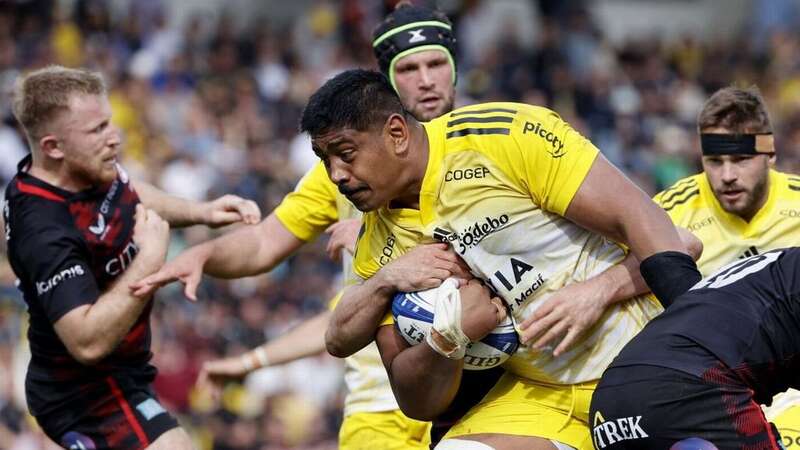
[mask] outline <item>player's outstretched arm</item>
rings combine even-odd
[[[132,288],[136,295],[147,295],[163,285],[175,281],[181,281],[185,286],[184,292],[187,298],[196,300],[196,290],[204,273],[221,278],[234,278],[259,274],[269,271],[305,243],[289,231],[272,212],[268,217],[256,225],[241,227],[215,239],[197,245],[188,249],[162,266],[159,271],[132,284]]]
[[[113,351],[138,319],[149,300],[132,294],[128,287],[133,281],[151,273],[163,264],[166,254],[169,241],[169,225],[154,212],[139,204],[136,210],[136,221],[133,239],[140,250],[131,264],[109,290],[101,294],[96,302],[74,308],[54,323],[54,329],[70,353],[76,360],[86,365],[96,364]]]
[[[300,324],[286,333],[239,356],[219,359],[205,362],[198,377],[197,385],[211,390],[213,395],[217,395],[227,382],[240,380],[253,371],[266,366],[275,366],[289,363],[308,356],[319,354],[325,350],[324,334],[327,328],[330,316],[330,311],[324,311]]]
[[[199,202],[183,199],[166,193],[148,183],[141,181],[134,181],[134,185],[141,200],[147,207],[156,211],[173,227],[179,227],[200,224],[217,227],[239,222],[246,224],[256,224],[261,218],[261,211],[255,202],[233,195],[225,195],[212,201]]]
[[[376,341],[396,398],[401,409],[407,416],[420,420],[432,420],[447,409],[455,396],[461,381],[464,355],[466,344],[483,338],[505,318],[505,310],[500,299],[492,299],[487,288],[474,279],[459,289],[457,297],[448,300],[438,299],[435,311],[433,327],[423,343],[410,347],[394,326],[383,326],[378,330]]]
[[[429,244],[419,246],[383,267],[373,276],[362,283],[348,287],[334,310],[326,336],[326,347],[331,355],[342,358],[348,357],[373,341],[378,327],[388,308],[392,297],[397,291],[412,292],[436,287],[449,277],[467,278],[471,276],[463,263],[454,252],[448,250],[447,244]]]
[[[567,218],[580,225],[618,242],[622,242],[629,246],[633,254],[643,262],[641,268],[648,285],[663,303],[670,303],[676,292],[682,292],[699,280],[700,274],[688,254],[688,250],[665,211],[656,204],[640,189],[602,156],[598,155],[587,175],[565,212]],[[647,273],[657,273],[659,278],[648,277]],[[657,270],[646,270],[653,267]]]

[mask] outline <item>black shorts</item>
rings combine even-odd
[[[589,418],[595,449],[661,449],[684,450],[742,449],[781,450],[776,430],[766,419],[759,405],[754,401],[751,390],[733,375],[729,376],[718,370],[711,381],[672,369],[640,365],[614,368],[606,370],[593,395]]]
[[[177,420],[161,406],[149,385],[137,383],[131,379],[122,377],[107,377],[102,384],[95,384],[80,402],[46,415],[36,416],[37,421],[47,436],[66,449],[77,448],[91,450],[117,449],[126,450],[140,450],[145,448],[167,431],[179,426]]]

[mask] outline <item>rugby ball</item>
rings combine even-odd
[[[398,292],[394,297],[392,303],[392,311],[396,328],[410,345],[415,345],[424,341],[432,325],[438,288],[415,292]],[[464,369],[469,370],[482,370],[495,367],[503,363],[517,350],[519,343],[517,334],[509,315],[502,323],[480,341],[469,343],[464,360]]]

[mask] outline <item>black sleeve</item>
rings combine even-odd
[[[666,309],[676,298],[687,291],[702,279],[701,275],[694,260],[687,254],[675,251],[666,251],[654,254],[643,260],[640,265],[640,271],[645,281],[653,293]]]
[[[28,294],[35,297],[29,300],[39,304],[52,324],[65,314],[78,306],[94,303],[99,296],[99,290],[90,265],[87,251],[85,245],[75,233],[70,233],[66,227],[53,226],[41,227],[30,228],[22,233],[21,239],[14,243],[12,253],[16,254],[16,265],[22,273],[17,275],[29,283]]]

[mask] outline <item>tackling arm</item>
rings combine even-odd
[[[173,227],[181,227],[198,224],[203,224],[214,227],[240,222],[247,224],[255,224],[260,220],[261,212],[255,202],[232,195],[226,195],[212,201],[204,202],[198,202],[184,199],[168,194],[148,183],[136,180],[133,184],[143,204],[149,208],[154,210]]]
[[[159,287],[172,281],[179,280],[185,284],[185,295],[192,300],[196,299],[196,291],[204,272],[210,275],[222,278],[232,278],[255,275],[269,271],[305,243],[294,235],[281,223],[274,212],[257,225],[241,227],[232,232],[195,246],[185,251],[170,261],[154,274],[134,283],[132,287],[137,295],[143,295],[152,292]]]

